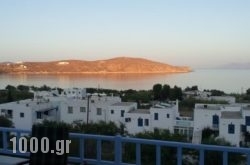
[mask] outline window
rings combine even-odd
[[[245,122],[246,126],[250,126],[250,116],[246,116],[245,118]]]
[[[144,120],[145,126],[149,126],[149,119],[146,119]]]
[[[143,125],[143,119],[142,118],[138,118],[138,127],[142,127]]]
[[[218,125],[219,123],[219,119],[218,115],[214,114],[216,115],[213,115],[213,121],[212,119],[213,124],[214,124]]]
[[[124,114],[125,110],[121,110],[121,117],[124,117]]]
[[[7,110],[7,114],[6,117],[11,118],[13,117],[13,111],[11,110]]]
[[[97,108],[97,115],[102,115],[102,109],[101,108]]]
[[[131,120],[131,118],[125,118],[125,122],[130,122]]]
[[[114,114],[114,110],[111,110],[111,114]]]
[[[167,114],[166,117],[169,118],[170,116],[171,115]]]
[[[20,113],[20,117],[23,118],[24,117],[24,113]]]
[[[73,113],[73,108],[74,107],[70,106],[68,108],[68,113],[71,114]]]
[[[158,120],[158,113],[154,113],[154,120]]]
[[[80,112],[86,112],[86,107],[80,107]]]
[[[91,99],[91,103],[94,103],[96,101],[92,100]]]
[[[246,125],[241,125],[241,132],[244,132],[245,134],[246,130]]]
[[[235,130],[235,125],[231,123],[231,124],[228,125],[228,133],[230,134],[234,134]]]
[[[37,112],[37,119],[42,119],[42,113],[41,112]]]

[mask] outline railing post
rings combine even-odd
[[[17,153],[20,153],[19,146],[19,141],[21,134],[20,136],[20,131],[15,131],[17,132],[16,135],[16,149]]]
[[[247,165],[250,165],[250,153],[247,153]]]
[[[136,165],[141,165],[141,144],[140,143],[136,143]]]
[[[120,165],[122,161],[122,149],[121,145],[122,147],[121,142],[121,137],[122,136],[119,135],[115,136],[115,163],[116,165]]]
[[[102,142],[101,139],[97,139],[97,157],[98,165],[101,163],[101,154],[102,150],[101,143]]]
[[[182,147],[177,147],[177,165],[182,165]]]
[[[3,131],[2,134],[3,132],[3,149],[6,150],[7,150],[8,146],[7,137],[7,131]]]
[[[204,150],[202,149],[200,150],[199,151],[199,165],[204,165]]]
[[[162,146],[158,145],[156,147],[156,165],[161,165],[161,147]]]
[[[228,152],[227,151],[223,151],[223,165],[228,165]]]
[[[81,162],[83,162],[84,158],[85,150],[84,139],[82,138],[80,138],[80,145],[79,150]]]

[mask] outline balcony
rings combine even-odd
[[[77,145],[79,148],[78,155],[71,156],[71,153],[68,161],[78,163],[85,162],[89,164],[116,165],[133,165],[131,164],[142,165],[142,146],[145,145],[155,146],[155,165],[162,165],[162,155],[163,148],[167,147],[176,148],[176,154],[175,156],[176,160],[176,164],[179,165],[183,164],[184,159],[188,157],[185,151],[187,150],[195,150],[197,154],[197,160],[200,165],[204,165],[205,164],[204,160],[206,151],[216,151],[221,153],[222,157],[223,165],[227,165],[228,164],[231,153],[235,153],[240,154],[245,156],[246,160],[245,164],[250,165],[250,150],[247,148],[240,148],[221,146],[206,145],[185,143],[177,142],[164,141],[154,140],[150,140],[134,138],[117,136],[108,136],[94,135],[74,133],[70,133],[70,139],[74,139],[79,141],[79,145]],[[2,134],[1,142],[0,155],[5,154],[14,156],[18,156],[29,157],[29,152],[23,153],[19,152],[15,153],[10,149],[9,144],[8,133],[15,133],[18,140],[22,135],[27,135],[31,133],[30,131],[11,128],[0,127],[0,134]],[[124,153],[123,144],[131,143],[135,145],[134,151],[135,153],[135,158],[134,163],[130,163],[124,162]],[[113,160],[103,160],[102,154],[103,146],[101,142],[108,141],[114,144],[113,152],[114,156]],[[93,158],[88,158],[84,156],[87,155],[83,152],[86,152],[87,145],[86,141],[91,139],[96,142],[95,149],[97,155]]]

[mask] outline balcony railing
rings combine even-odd
[[[169,147],[176,148],[177,152],[176,155],[177,161],[177,165],[181,165],[183,161],[184,156],[183,152],[185,149],[198,150],[199,159],[198,160],[200,165],[204,165],[205,151],[216,151],[221,152],[223,156],[223,165],[227,165],[228,163],[229,153],[234,153],[241,154],[246,156],[246,164],[250,165],[250,149],[246,148],[238,148],[234,147],[218,146],[198,144],[194,144],[178,142],[163,141],[157,140],[150,140],[134,138],[117,136],[110,136],[94,135],[74,133],[70,133],[70,139],[79,139],[79,155],[74,157],[69,157],[69,161],[77,163],[86,162],[90,164],[115,165],[129,165],[129,163],[123,162],[123,152],[122,145],[127,143],[131,143],[135,144],[135,162],[134,164],[138,165],[142,165],[141,156],[142,158],[141,151],[141,145],[150,145],[155,146],[156,150],[155,151],[156,160],[155,165],[161,165],[161,152],[163,147]],[[26,134],[26,135],[31,133],[30,131],[11,128],[6,128],[0,127],[0,134],[2,134],[2,148],[0,148],[0,154],[6,154],[15,156],[19,156],[28,157],[30,153],[22,153],[18,152],[18,147],[17,149],[17,153],[13,153],[13,152],[8,146],[9,144],[8,133],[15,133],[17,139]],[[110,141],[114,143],[114,160],[112,161],[102,160],[102,141]],[[96,158],[92,159],[86,158],[84,153],[86,148],[85,140],[91,139],[96,141]],[[18,139],[17,141],[17,147],[18,145]]]

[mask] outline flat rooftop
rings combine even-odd
[[[216,105],[202,104],[196,104],[195,107],[195,109],[199,109],[210,110],[221,110],[221,109],[220,105]]]
[[[119,103],[115,103],[110,106],[130,106],[136,103],[134,102],[117,102]]]
[[[221,118],[228,119],[242,119],[241,111],[240,113],[239,111],[233,112],[223,111],[221,114]]]
[[[148,109],[135,109],[137,110],[132,110],[127,113],[132,113],[145,114],[150,114],[150,110]]]

